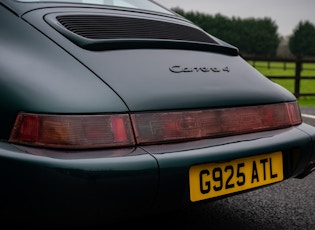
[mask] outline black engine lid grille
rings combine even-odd
[[[63,12],[57,13],[47,14],[44,18],[49,24],[68,39],[81,48],[92,51],[118,50],[127,49],[171,49],[190,50],[208,52],[213,52],[236,56],[238,55],[238,49],[227,44],[223,44],[201,29],[187,22],[180,21],[179,23],[176,22],[157,20],[150,18],[143,18],[118,15],[113,15],[94,13],[85,13]]]
[[[211,37],[201,30],[189,26],[167,22],[147,19],[125,17],[119,16],[95,15],[84,15],[77,14],[73,15],[58,15],[56,18],[60,24],[70,31],[76,34],[89,39],[152,39],[175,40],[211,43],[218,44]]]

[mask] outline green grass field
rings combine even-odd
[[[293,62],[288,63],[278,62],[269,62],[269,67],[267,62],[256,61],[254,64],[252,60],[248,62],[255,67],[259,71],[266,76],[290,76],[295,77],[295,63]],[[315,93],[315,79],[302,79],[300,83],[300,93]],[[294,94],[294,79],[273,79],[271,80],[281,85],[287,89]],[[315,76],[315,63],[303,63],[301,76]],[[315,96],[302,96],[298,99],[300,106],[310,106],[315,107]]]

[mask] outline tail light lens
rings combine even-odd
[[[40,114],[20,113],[17,118],[9,141],[14,143],[61,148],[81,149],[92,148],[131,146],[137,144],[145,144],[180,141],[240,134],[282,128],[300,124],[302,121],[299,108],[296,102],[286,103],[256,106],[188,111],[160,112],[141,113],[125,114],[101,115],[50,115]]]
[[[20,113],[17,118],[10,139],[11,142],[16,143],[40,146],[45,146],[49,147],[78,149],[87,148],[117,147],[122,146],[130,146],[135,144],[130,122],[129,115],[126,114],[114,115],[52,115],[36,114]]]
[[[267,130],[276,129],[287,127],[301,123],[301,118],[299,108],[296,103],[284,103],[282,104],[276,104],[257,106],[240,107],[234,108],[214,109],[193,111],[183,112],[147,113],[132,114],[131,116],[134,127],[136,139],[138,144],[184,140],[190,139],[207,138],[248,133]]]

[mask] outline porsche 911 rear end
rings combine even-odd
[[[0,71],[1,96],[0,103],[0,164],[2,186],[0,206],[8,215],[33,216],[46,220],[57,218],[69,221],[84,222],[140,215],[153,211],[173,210],[183,206],[225,197],[283,181],[289,178],[301,178],[307,175],[314,169],[315,155],[315,128],[303,123],[296,99],[290,92],[264,77],[240,57],[236,48],[208,34],[185,19],[150,1],[56,1],[24,1],[0,0],[0,44],[1,50]]]

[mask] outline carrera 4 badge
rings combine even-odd
[[[170,66],[169,70],[174,73],[184,73],[201,72],[205,73],[212,72],[216,73],[223,72],[230,72],[230,68],[226,66],[222,68],[214,67],[184,67],[179,65],[175,65],[171,67]]]

